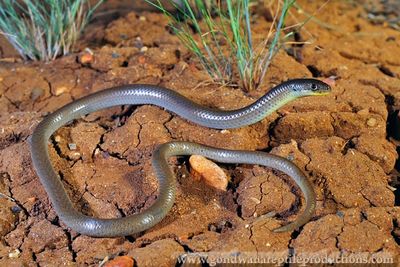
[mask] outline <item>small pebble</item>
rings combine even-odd
[[[287,158],[289,161],[293,161],[294,159],[294,155],[293,154],[289,154],[287,157]]]
[[[198,180],[204,180],[206,184],[207,184],[213,187],[221,190],[226,191],[227,185],[228,185],[229,177],[225,173],[218,165],[202,156],[198,155],[193,155],[189,158],[189,162],[191,167],[191,174]]]
[[[38,99],[42,96],[44,95],[44,90],[45,89],[36,87],[32,89],[31,94],[31,99],[32,101],[36,101]]]
[[[120,56],[121,55],[115,52],[114,52],[111,54],[112,58],[119,58]]]
[[[16,249],[12,252],[10,252],[8,256],[10,257],[8,258],[19,258],[21,253],[19,250],[20,249]]]
[[[59,143],[61,140],[61,136],[57,135],[57,137],[56,135],[54,139],[55,141],[55,142]]]
[[[37,199],[35,197],[31,197],[27,199],[29,203],[30,202],[32,203],[35,202]]]
[[[81,158],[81,154],[78,152],[74,152],[68,156],[73,160],[77,160]]]
[[[65,86],[58,86],[60,87],[56,87],[54,91],[54,95],[57,96],[58,96],[64,93],[67,89],[67,87]]]
[[[341,211],[337,211],[336,214],[338,216],[341,218],[345,217],[344,216],[344,213]]]
[[[257,204],[260,204],[262,202],[260,200],[254,197],[250,197],[251,200]]]
[[[79,62],[82,64],[88,64],[92,63],[94,59],[94,55],[89,53],[86,53],[82,54],[79,58]]]
[[[146,17],[144,16],[140,16],[139,19],[141,21],[146,21]]]
[[[369,120],[368,118],[367,124],[368,126],[373,127],[376,125],[377,121],[375,118],[370,118]]]
[[[148,51],[148,47],[146,46],[144,46],[140,48],[140,52],[144,52]]]
[[[18,205],[14,205],[16,206],[11,207],[11,211],[14,213],[18,213],[22,210]]]
[[[72,151],[77,149],[77,145],[74,143],[69,143],[68,146],[71,151],[72,149]]]
[[[106,267],[132,267],[134,266],[134,262],[132,258],[128,256],[119,256],[111,260],[106,262],[103,266]]]
[[[397,190],[398,189],[389,185],[387,185],[387,188],[392,191],[393,191],[393,192]]]

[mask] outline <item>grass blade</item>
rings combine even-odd
[[[42,1],[24,0],[19,1],[5,0],[0,0],[0,33],[4,35],[24,59],[49,61],[55,59],[57,56],[69,54],[94,11],[105,0],[98,0],[95,5],[91,7],[88,0],[46,0]]]

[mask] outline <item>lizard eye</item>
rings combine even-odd
[[[312,90],[316,90],[317,89],[317,85],[315,84],[311,84],[311,88]]]

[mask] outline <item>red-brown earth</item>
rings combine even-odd
[[[79,46],[83,50],[87,46],[95,53],[91,64],[80,64],[80,52],[46,63],[23,63],[3,39],[0,43],[0,220],[0,266],[32,266],[97,265],[105,259],[123,255],[132,256],[137,266],[174,266],[179,255],[191,252],[207,252],[209,256],[265,257],[271,252],[275,258],[294,259],[293,252],[299,255],[348,255],[360,253],[398,257],[400,237],[400,195],[399,191],[396,140],[399,136],[400,80],[400,33],[388,25],[371,23],[363,6],[348,2],[332,1],[318,11],[323,2],[302,0],[299,4],[310,13],[316,12],[316,18],[307,23],[298,36],[298,41],[313,41],[277,54],[261,88],[246,94],[239,89],[212,84],[204,71],[196,64],[188,52],[166,28],[167,21],[161,14],[135,11],[107,22],[98,21],[89,26]],[[172,89],[205,106],[223,109],[235,109],[250,103],[281,82],[291,78],[308,77],[326,78],[332,76],[337,77],[332,94],[322,97],[308,97],[290,103],[259,123],[239,129],[224,131],[203,128],[155,106],[117,107],[91,114],[61,129],[53,136],[49,145],[51,157],[76,208],[90,215],[108,218],[123,216],[145,211],[157,198],[157,182],[151,167],[150,158],[155,146],[171,140],[186,140],[223,148],[265,151],[292,159],[304,172],[313,184],[317,195],[317,212],[311,221],[294,233],[272,233],[272,229],[296,218],[302,208],[301,193],[285,175],[263,167],[244,165],[222,165],[232,178],[226,192],[213,189],[190,176],[188,158],[170,161],[179,183],[175,205],[164,220],[154,227],[134,237],[106,238],[93,238],[71,231],[58,218],[32,166],[28,140],[35,126],[46,114],[82,96],[114,86],[135,83],[158,84]],[[254,17],[255,35],[264,36],[267,21],[261,9]],[[275,219],[261,216],[272,211],[279,213]],[[305,13],[294,11],[293,15],[301,20]],[[77,148],[71,151],[69,144],[76,144]]]

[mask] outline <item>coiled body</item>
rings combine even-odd
[[[142,213],[115,219],[104,219],[89,217],[75,210],[59,178],[51,164],[48,151],[48,141],[51,135],[59,128],[72,120],[92,112],[113,106],[129,104],[133,105],[148,104],[160,106],[177,114],[188,120],[206,127],[222,129],[235,128],[254,123],[260,120],[286,103],[300,96],[293,88],[300,85],[303,80],[294,80],[276,87],[263,97],[245,108],[229,111],[212,110],[194,103],[176,92],[162,87],[147,85],[130,85],[104,90],[77,100],[63,107],[46,117],[37,127],[31,137],[31,154],[34,167],[59,217],[67,226],[80,233],[92,236],[108,237],[129,235],[148,229],[162,220],[171,208],[174,202],[176,183],[176,179],[167,164],[167,158],[173,156],[198,154],[220,162],[258,164],[277,169],[291,176],[303,192],[306,200],[306,209],[295,222],[277,229],[275,231],[289,231],[297,228],[307,222],[311,217],[315,208],[315,195],[311,185],[299,169],[292,163],[286,159],[260,152],[229,150],[213,148],[190,142],[171,142],[162,145],[154,152],[152,162],[159,184],[159,194],[155,203],[148,209]]]

